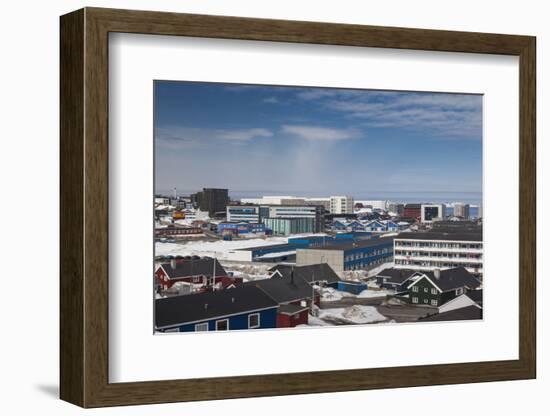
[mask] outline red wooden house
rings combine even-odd
[[[201,284],[205,287],[211,287],[214,281],[218,285],[224,286],[224,280],[227,287],[229,284],[227,279],[231,279],[223,267],[216,259],[205,257],[204,258],[180,259],[174,259],[167,263],[160,264],[155,272],[155,278],[157,283],[165,290],[170,288],[175,282],[183,282],[197,284]],[[233,283],[238,282],[239,278],[235,278],[229,282]]]

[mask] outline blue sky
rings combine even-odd
[[[155,179],[157,192],[177,188],[183,191],[191,191],[206,187],[228,187],[231,194],[299,194],[312,196],[346,194],[363,197],[380,192],[482,192],[482,96],[476,95],[291,87],[157,81],[155,85]]]

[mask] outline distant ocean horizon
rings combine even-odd
[[[437,191],[369,191],[355,193],[351,192],[328,192],[298,191],[256,190],[252,191],[244,190],[233,190],[229,188],[229,195],[232,199],[255,198],[260,198],[263,196],[283,196],[306,197],[312,198],[321,197],[328,197],[331,195],[351,195],[356,201],[367,200],[385,200],[398,203],[446,203],[461,202],[474,205],[480,205],[482,201],[482,192],[459,192]],[[200,191],[200,189],[188,190],[190,189],[177,189],[177,196],[183,196]],[[156,194],[171,196],[173,195],[173,189],[160,189],[155,191]]]

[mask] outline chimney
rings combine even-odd
[[[173,270],[177,269],[176,268],[176,259],[171,259],[170,261],[170,265]]]
[[[437,267],[434,271],[434,277],[437,279],[439,279],[441,275],[441,270],[438,268]]]

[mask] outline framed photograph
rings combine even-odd
[[[535,172],[535,37],[91,8],[61,16],[61,197],[60,398],[83,407],[92,407],[526,379],[536,377]]]

